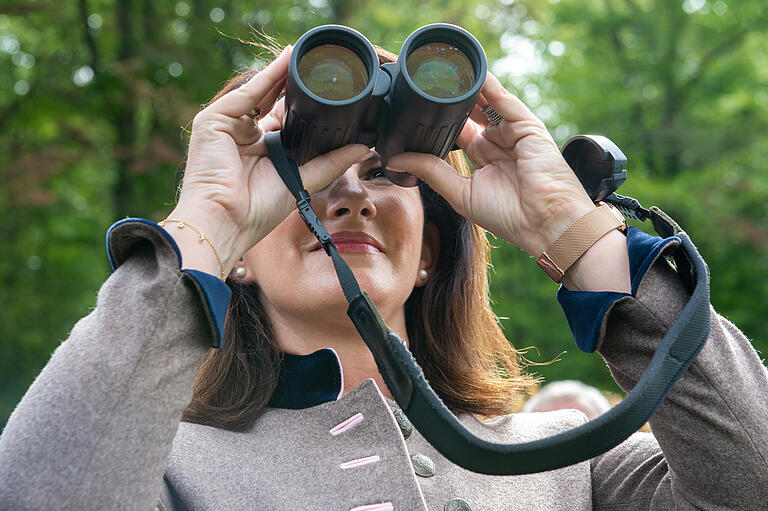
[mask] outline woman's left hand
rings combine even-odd
[[[425,182],[446,199],[458,213],[496,235],[537,257],[548,248],[567,227],[584,214],[595,207],[572,170],[565,161],[543,123],[515,96],[504,89],[495,76],[489,72],[480,95],[503,119],[498,125],[491,124],[477,106],[460,134],[457,143],[466,153],[475,169],[471,176],[461,176],[445,161],[435,156],[421,153],[406,153],[393,157],[387,165],[389,169],[407,171]]]

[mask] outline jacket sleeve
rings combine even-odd
[[[711,309],[711,332],[702,350],[690,368],[683,375],[650,421],[653,434],[638,433],[611,451],[592,460],[593,502],[595,509],[740,509],[765,509],[768,496],[768,372],[747,338],[730,322]],[[629,391],[639,379],[658,345],[690,297],[674,268],[664,256],[677,249],[677,243],[673,242],[657,255],[633,294],[618,298],[612,305],[601,325],[597,348],[608,364],[615,380],[625,391]]]
[[[154,509],[162,492],[163,472],[183,410],[191,399],[197,363],[213,343],[212,327],[216,327],[205,295],[196,277],[180,270],[180,256],[168,234],[146,221],[125,221],[110,230],[111,258],[117,258],[117,268],[99,290],[96,309],[76,324],[68,337],[55,351],[12,414],[0,439],[0,509]]]

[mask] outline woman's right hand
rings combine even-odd
[[[240,87],[225,94],[198,113],[193,122],[186,167],[178,203],[168,218],[180,219],[198,228],[217,249],[221,259],[224,273],[228,274],[235,263],[244,253],[275,228],[295,207],[295,201],[275,169],[268,155],[264,133],[281,128],[284,111],[283,101],[276,101],[284,86],[291,50],[290,45],[268,66]],[[306,189],[311,193],[323,189],[369,151],[365,145],[355,144],[342,147],[311,160],[299,168]],[[200,248],[193,244],[200,240],[191,233],[185,236],[170,223],[165,225],[180,246],[185,268],[195,268],[219,275],[218,263],[208,247]],[[262,114],[253,119],[248,113],[256,109]]]

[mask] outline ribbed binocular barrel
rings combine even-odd
[[[486,75],[487,65],[483,49],[473,36],[459,27],[447,24],[432,24],[421,28],[410,35],[402,46],[398,61],[381,65],[373,45],[358,31],[339,25],[326,25],[308,31],[297,42],[292,53],[286,85],[286,113],[282,134],[289,157],[302,164],[318,155],[350,143],[361,143],[376,149],[385,165],[389,158],[402,152],[423,152],[445,157],[452,147],[475,104]]]

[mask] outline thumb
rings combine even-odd
[[[360,144],[350,144],[320,155],[311,160],[300,167],[300,174],[305,187],[310,194],[323,189],[341,175],[355,163],[368,154],[370,150],[367,146]]]
[[[468,203],[471,181],[469,177],[460,175],[451,165],[444,160],[434,155],[422,153],[403,153],[391,158],[387,164],[387,169],[407,172],[420,179],[430,186],[433,190],[439,194],[460,214],[464,215]]]

